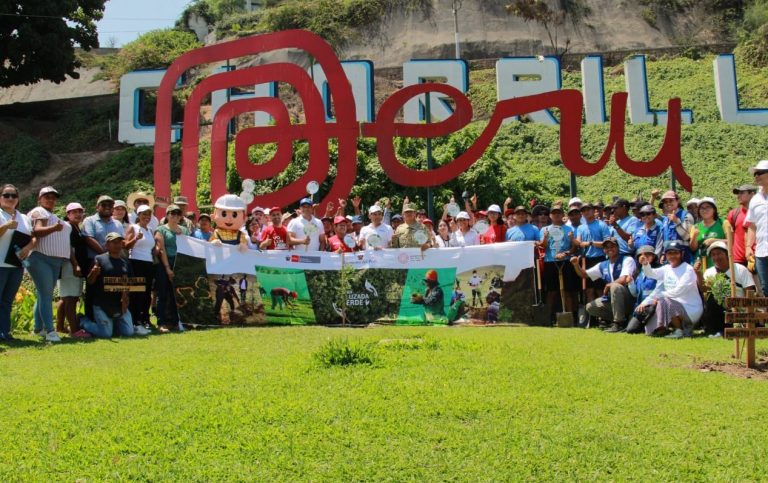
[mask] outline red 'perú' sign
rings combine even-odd
[[[211,195],[213,200],[225,193],[227,127],[231,119],[245,112],[263,111],[274,117],[275,125],[242,129],[235,138],[236,167],[241,178],[268,179],[280,173],[291,162],[293,140],[307,140],[309,147],[308,170],[298,179],[276,192],[256,197],[252,205],[287,206],[306,195],[305,187],[309,181],[326,179],[330,165],[327,143],[332,137],[338,140],[337,176],[330,190],[321,202],[320,212],[324,211],[326,202],[347,196],[356,180],[356,141],[359,135],[376,138],[378,156],[384,170],[395,183],[405,186],[433,186],[445,183],[458,176],[479,159],[506,118],[555,107],[560,111],[560,153],[565,168],[579,176],[590,176],[599,172],[614,154],[618,167],[631,175],[643,177],[658,176],[670,168],[683,187],[690,191],[693,182],[683,169],[681,157],[681,101],[676,98],[668,100],[668,117],[664,141],[656,156],[650,161],[631,160],[624,150],[626,93],[612,95],[610,129],[605,149],[597,161],[589,162],[582,157],[580,148],[583,104],[582,95],[578,90],[563,90],[499,101],[487,126],[471,147],[456,159],[428,172],[407,167],[396,158],[393,142],[394,137],[433,137],[444,136],[463,128],[472,120],[472,106],[464,94],[452,86],[438,83],[425,83],[406,87],[396,92],[382,103],[374,123],[358,123],[351,87],[338,59],[329,44],[313,33],[294,30],[247,37],[190,51],[176,59],[167,71],[158,90],[154,160],[155,191],[158,196],[170,197],[171,104],[174,87],[184,72],[197,65],[288,48],[304,50],[323,68],[331,94],[336,122],[327,122],[321,96],[307,72],[293,63],[273,63],[209,76],[195,87],[185,106],[182,145],[181,190],[191,201],[190,209],[195,209],[199,147],[199,111],[204,98],[215,90],[272,82],[290,83],[301,97],[305,112],[305,124],[292,124],[286,107],[276,98],[254,98],[234,100],[224,105],[214,117],[211,141]],[[431,124],[412,124],[395,122],[396,114],[409,99],[429,92],[443,93],[455,102],[455,110],[447,119]],[[248,158],[249,145],[276,142],[277,149],[273,159],[255,166]]]

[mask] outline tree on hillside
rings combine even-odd
[[[80,66],[74,51],[76,45],[87,51],[98,46],[96,23],[103,15],[105,0],[5,0],[0,2],[0,87],[31,84],[43,80],[48,80],[58,83],[64,81],[67,75],[73,78],[79,77],[75,69]]]
[[[551,8],[545,0],[515,0],[510,4],[506,5],[506,11],[510,14],[520,18],[527,23],[532,21],[543,26],[548,36],[550,45],[555,56],[560,60],[570,47],[570,39],[566,38],[564,47],[560,45],[559,34],[565,24],[566,18],[570,16],[574,23],[581,18],[589,15],[589,8],[579,0],[558,0],[556,8]]]

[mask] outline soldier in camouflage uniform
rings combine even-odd
[[[391,248],[420,248],[425,249],[429,248],[429,244],[430,238],[426,227],[417,221],[416,216],[417,209],[415,204],[411,203],[406,203],[403,207],[403,217],[404,221],[394,232],[391,242]],[[417,232],[422,232],[426,237],[426,242],[422,244],[418,243],[414,238]]]

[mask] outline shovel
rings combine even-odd
[[[542,289],[542,281],[539,261],[534,257],[535,273],[537,281],[537,287],[534,291],[535,299],[535,303],[533,306],[533,325],[538,326],[546,326],[551,327],[551,306],[542,303],[541,293]]]
[[[560,328],[572,328],[574,323],[573,318],[573,313],[566,311],[563,271],[564,264],[569,262],[563,262],[558,264],[558,270],[559,286],[561,302],[561,308],[563,311],[556,314],[556,325]]]
[[[588,328],[589,324],[589,316],[586,311],[585,303],[586,299],[586,279],[582,279],[582,284],[581,299],[580,304],[578,308],[578,315],[579,327],[584,328]],[[586,273],[586,259],[583,257],[581,257],[580,262],[582,271]]]

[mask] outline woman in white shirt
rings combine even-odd
[[[656,331],[672,328],[672,333],[666,337],[673,338],[679,338],[690,335],[694,324],[701,318],[703,311],[703,304],[698,289],[697,276],[692,266],[683,261],[683,255],[684,243],[679,240],[673,240],[664,243],[664,251],[668,264],[657,268],[652,268],[644,256],[643,261],[643,271],[645,275],[658,281],[656,289],[640,304],[636,310],[641,312],[651,305],[656,304]]]
[[[19,193],[17,188],[10,184],[5,184],[0,191],[0,340],[13,340],[11,329],[11,311],[15,296],[21,284],[24,270],[21,264],[22,260],[26,259],[34,246],[34,240],[31,235],[31,225],[28,217],[17,210],[19,199]],[[15,246],[12,242],[14,238],[24,246]],[[26,243],[21,242],[22,238]]]
[[[458,213],[455,219],[458,226],[458,229],[452,232],[449,245],[452,247],[460,247],[478,245],[480,244],[480,239],[479,235],[470,225],[470,217],[468,213],[464,211]]]
[[[34,328],[35,334],[44,337],[47,342],[59,342],[60,338],[53,325],[53,290],[59,278],[64,263],[69,263],[71,254],[71,245],[70,236],[72,228],[70,224],[60,219],[53,213],[59,194],[53,187],[47,186],[40,190],[38,198],[39,206],[27,213],[33,224],[33,234],[37,241],[36,245],[29,257],[27,269],[36,287],[37,298],[34,310]]]
[[[129,256],[135,277],[145,277],[144,292],[130,292],[130,310],[135,328],[139,334],[144,334],[144,328],[150,328],[150,318],[151,292],[156,268],[153,262],[152,250],[155,244],[153,233],[150,225],[153,217],[152,208],[147,205],[137,207],[137,222],[128,226],[126,234],[125,248],[129,250]]]

